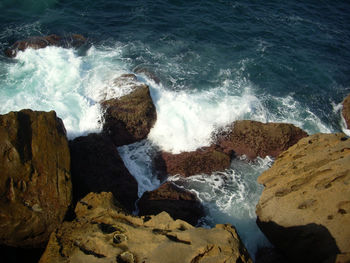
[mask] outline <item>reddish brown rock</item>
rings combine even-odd
[[[106,135],[110,136],[117,146],[134,143],[135,142],[146,138],[150,130],[153,126],[156,120],[156,110],[151,98],[149,88],[147,85],[143,84],[139,86],[131,93],[118,99],[112,99],[104,101],[101,104],[105,110],[103,131]]]
[[[172,218],[176,219],[180,219],[185,221],[193,225],[197,225],[198,219],[204,216],[204,210],[195,194],[188,191],[177,186],[171,182],[167,182],[155,190],[150,192],[145,192],[141,198],[138,203],[139,215],[154,215],[158,214],[163,211],[166,211]]]
[[[342,104],[343,105],[342,114],[346,123],[347,128],[350,129],[350,95],[348,95],[344,100]]]
[[[205,147],[195,151],[189,152],[185,152],[178,154],[173,154],[166,152],[162,152],[156,159],[156,165],[157,169],[161,171],[161,174],[179,175],[187,177],[198,174],[209,174],[215,171],[221,171],[226,169],[230,167],[230,157],[226,154],[219,151],[214,148],[216,147]]]
[[[296,143],[302,138],[306,137],[307,133],[291,124],[279,123],[263,123],[255,121],[245,120],[240,121],[235,121],[228,130],[223,132],[218,136],[217,143],[219,147],[221,147],[223,152],[229,155],[246,155],[250,159],[254,159],[258,156],[264,158],[267,156],[276,157],[281,153]]]
[[[29,110],[23,110],[19,112],[11,112],[5,115],[0,115],[0,217],[0,244],[22,247],[43,247],[48,240],[49,236],[62,221],[71,202],[72,188],[70,170],[70,157],[66,132],[62,121],[57,117],[55,112],[36,112]]]
[[[72,47],[78,47],[82,45],[86,42],[86,38],[78,34],[74,34],[64,37],[52,34],[47,36],[37,36],[31,37],[27,39],[15,42],[11,47],[5,50],[5,54],[9,57],[15,57],[19,51],[25,51],[27,48],[38,49],[44,48],[48,46],[54,46],[67,48]]]
[[[83,197],[90,192],[96,192],[111,191],[116,198],[129,212],[133,211],[135,207],[134,204],[138,197],[138,185],[134,177],[129,172],[125,166],[118,152],[116,147],[113,143],[110,138],[99,134],[90,134],[87,136],[79,137],[70,142],[70,147],[72,163],[71,167],[72,175],[74,199],[76,201]]]
[[[258,218],[257,222],[259,226],[272,243],[287,255],[291,262],[347,262],[342,260],[349,259],[350,249],[350,192],[350,140],[342,133],[336,134],[316,134],[302,139],[279,156],[271,168],[266,171],[258,178],[258,182],[264,185],[264,189],[259,201],[256,211]]]

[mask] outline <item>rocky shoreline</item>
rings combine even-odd
[[[63,123],[54,112],[42,112],[27,110],[0,115],[0,209],[0,245],[5,247],[15,247],[21,249],[46,249],[39,262],[245,262],[253,262],[232,225],[219,225],[211,229],[193,227],[204,214],[202,206],[194,194],[168,182],[151,192],[146,192],[139,200],[137,182],[125,166],[115,147],[145,139],[156,121],[157,117],[148,86],[139,82],[136,75],[128,74],[116,78],[115,83],[126,81],[134,83],[131,93],[121,98],[106,98],[100,102],[105,111],[103,131],[99,134],[91,134],[68,141]],[[209,173],[227,169],[234,158],[244,155],[250,160],[260,157],[272,156],[276,158],[274,164],[258,178],[258,182],[265,186],[256,209],[258,226],[281,254],[276,261],[271,254],[263,258],[257,257],[258,262],[347,262],[350,261],[350,139],[343,133],[308,135],[301,129],[291,124],[269,123],[243,120],[235,122],[213,135],[213,145],[195,151],[175,154],[160,151],[154,161],[157,172],[162,179],[169,175],[191,176],[200,173]],[[27,48],[42,48],[48,45],[62,46],[68,42],[57,36],[49,36],[16,43],[7,52],[10,57],[15,56],[17,51]],[[348,122],[350,105],[350,95],[343,101],[343,117]],[[70,46],[78,46],[87,40],[74,34]],[[131,215],[138,199],[139,216]]]

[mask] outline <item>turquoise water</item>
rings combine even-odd
[[[155,178],[151,160],[156,147],[176,153],[191,150],[211,144],[211,134],[220,127],[239,119],[251,119],[267,122],[275,121],[293,123],[310,133],[344,131],[340,114],[340,102],[350,91],[350,1],[240,1],[153,1],[31,0],[13,1],[1,0],[0,8],[0,114],[28,107],[37,110],[55,110],[62,117],[70,138],[101,130],[101,112],[99,101],[108,96],[121,96],[131,91],[126,87],[115,88],[112,84],[114,78],[124,73],[130,73],[142,68],[154,73],[161,81],[159,85],[143,74],[138,74],[140,81],[148,83],[151,88],[151,94],[157,109],[158,119],[147,140],[131,145],[118,148],[125,162],[139,182],[139,195],[158,186],[160,182]],[[197,193],[207,210],[207,217],[202,220],[202,225],[210,226],[219,223],[231,222],[236,226],[250,252],[254,254],[257,248],[268,243],[255,225],[255,205],[263,188],[256,184],[256,177],[273,162],[267,159],[251,163],[241,160],[234,161],[230,169],[221,174],[199,175],[191,179],[169,178],[179,185]],[[15,59],[8,59],[3,54],[4,49],[18,40],[35,35],[54,34],[65,35],[77,32],[87,37],[89,44],[77,50],[51,47],[40,50],[29,50],[19,53]]]

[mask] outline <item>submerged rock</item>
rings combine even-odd
[[[103,128],[103,132],[112,138],[112,139],[117,146],[134,143],[135,142],[146,138],[150,130],[155,123],[157,117],[155,108],[150,95],[149,87],[143,83],[142,85],[137,87],[133,92],[123,97],[104,101],[101,104],[105,111],[104,117],[105,121]]]
[[[139,215],[155,215],[165,210],[172,218],[176,219],[180,219],[185,221],[193,225],[196,225],[199,219],[204,216],[204,211],[196,195],[187,190],[181,188],[177,186],[171,182],[166,182],[157,189],[149,192],[145,192],[141,198],[138,203]]]
[[[276,157],[281,153],[296,143],[302,138],[306,137],[307,133],[292,124],[280,123],[263,123],[255,121],[245,120],[235,121],[227,131],[221,132],[217,139],[218,146],[221,147],[223,152],[230,155],[245,155],[250,159],[254,159],[257,157],[265,158],[267,156]]]
[[[108,191],[112,192],[118,201],[130,212],[134,210],[135,208],[134,204],[138,197],[138,185],[136,180],[129,172],[119,154],[116,147],[110,138],[99,134],[90,134],[87,136],[79,137],[70,142],[70,147],[72,163],[72,176],[74,197],[77,201],[90,192],[97,192]]]
[[[257,181],[265,186],[256,209],[258,225],[273,244],[285,253],[292,262],[322,262],[328,260],[334,262],[335,257],[346,258],[345,254],[350,252],[350,195],[350,140],[343,134],[316,134],[303,139],[279,156],[271,168],[264,172]]]
[[[11,112],[5,115],[0,115],[0,204],[0,243],[8,246],[29,247],[40,247],[45,245],[50,235],[62,221],[71,202],[72,188],[70,170],[70,157],[66,132],[62,121],[57,117],[55,112],[36,112],[29,110],[24,110],[17,112]]]
[[[172,263],[179,263],[210,262],[214,263],[227,262],[252,262],[237,233],[231,225],[218,225],[212,229],[196,228],[181,220],[174,221],[167,213],[163,212],[157,216],[143,217],[136,217],[122,213],[114,204],[112,193],[103,193],[99,194],[91,193],[78,203],[75,210],[77,217],[73,222],[64,222],[59,229],[52,234],[47,247],[39,263],[54,262],[97,262],[138,262],[151,263],[155,262]]]
[[[342,114],[346,123],[347,129],[350,129],[350,93],[344,100],[342,104],[343,105]]]
[[[163,173],[173,175],[179,175],[187,177],[197,174],[209,174],[215,171],[219,171],[224,170],[230,167],[230,156],[217,150],[213,147],[205,147],[195,151],[189,152],[185,152],[178,154],[172,154],[167,152],[163,152],[156,158],[157,166],[158,170],[162,170],[161,174]]]
[[[11,47],[5,50],[6,56],[11,57],[15,57],[19,51],[25,51],[27,48],[38,49],[44,48],[48,46],[54,46],[67,48],[74,47],[78,47],[82,45],[86,42],[86,38],[81,35],[77,34],[73,34],[64,37],[53,34],[46,36],[37,36],[31,37],[27,39],[15,42]]]

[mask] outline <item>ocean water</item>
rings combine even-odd
[[[157,149],[178,153],[192,150],[211,144],[211,134],[219,128],[239,119],[250,119],[265,122],[286,122],[295,124],[310,133],[343,131],[348,133],[340,116],[341,102],[350,91],[350,1],[344,1],[223,1],[194,1],[172,0],[163,1],[71,0],[0,0],[0,114],[25,108],[37,110],[55,110],[63,120],[70,138],[101,130],[101,109],[98,102],[107,97],[121,96],[130,92],[129,87],[113,87],[113,79],[124,73],[132,73],[140,69],[146,69],[161,80],[157,83],[143,74],[137,74],[140,81],[148,84],[157,110],[158,119],[146,140],[118,148],[126,165],[139,183],[139,196],[145,191],[157,188],[161,183],[156,177],[152,163],[152,158]],[[241,159],[232,161],[231,169],[210,175],[199,175],[185,179],[176,176],[168,179],[185,188],[197,193],[207,212],[207,216],[201,220],[200,225],[209,227],[219,223],[231,223],[235,225],[249,251],[253,256],[258,247],[269,244],[256,225],[255,206],[263,188],[256,183],[256,178],[272,164],[273,160],[267,158],[251,162]],[[88,38],[88,44],[76,50],[51,47],[39,50],[28,50],[21,52],[13,59],[6,58],[2,52],[14,42],[31,36],[53,34],[66,35],[77,32]]]

